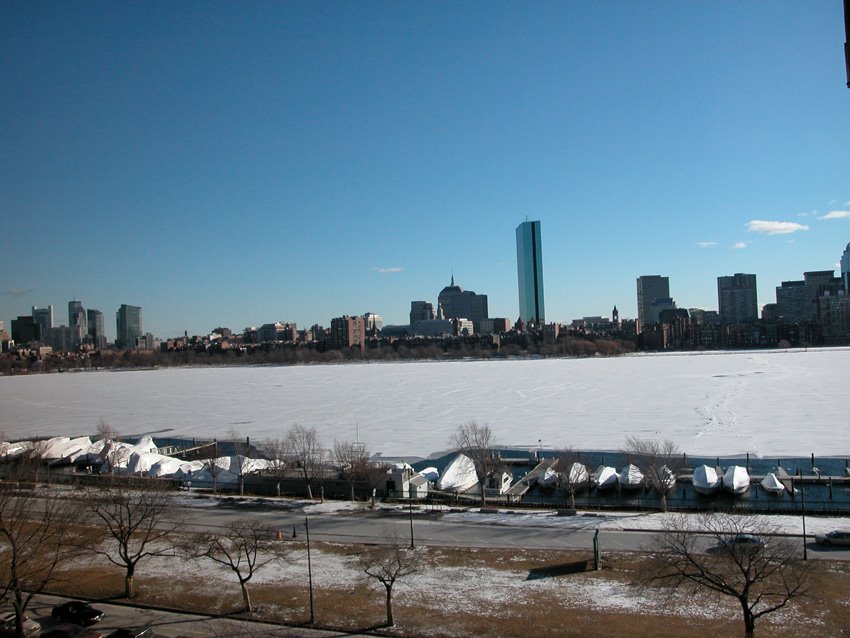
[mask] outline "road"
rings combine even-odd
[[[363,634],[295,627],[285,627],[271,624],[177,612],[119,604],[96,602],[94,606],[104,612],[104,620],[90,628],[104,636],[119,628],[137,628],[150,627],[161,637],[202,638],[224,637],[229,638],[325,638],[366,636]],[[37,595],[27,610],[28,616],[42,624],[42,633],[48,633],[52,630],[63,630],[70,636],[85,636],[83,628],[51,618],[52,607],[70,599],[55,596]],[[2,611],[10,610],[9,605],[3,605]]]
[[[468,522],[444,519],[438,513],[425,511],[413,514],[412,535],[415,544],[483,548],[561,550],[592,550],[595,530],[592,519],[582,519],[582,525],[575,528],[513,525],[503,525],[486,522]],[[411,518],[406,511],[328,512],[309,515],[310,540],[346,543],[382,543],[391,535],[406,541],[411,538]],[[194,527],[219,527],[248,518],[261,521],[279,530],[288,538],[294,533],[303,540],[305,533],[305,513],[298,509],[284,510],[274,505],[265,506],[262,502],[232,500],[210,507],[184,509],[188,525]],[[643,530],[627,531],[604,529],[598,533],[602,551],[643,551],[651,548],[654,532]],[[850,548],[823,548],[810,539],[807,543],[807,556],[813,559],[850,560]],[[803,539],[799,539],[801,556],[803,552]]]

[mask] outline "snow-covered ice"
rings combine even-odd
[[[123,435],[224,437],[231,428],[256,440],[281,436],[293,423],[317,427],[325,444],[356,437],[384,456],[425,455],[448,448],[458,424],[471,420],[491,425],[498,443],[513,446],[571,447],[588,450],[620,450],[628,435],[671,439],[690,455],[729,455],[746,453],[763,456],[840,455],[850,453],[850,348],[834,349],[640,355],[611,358],[351,364],[272,367],[188,368],[114,372],[110,371],[0,377],[0,430],[7,438],[92,435],[101,419]]]

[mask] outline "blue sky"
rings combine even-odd
[[[773,302],[779,282],[835,266],[850,238],[850,96],[844,75],[842,2],[384,2],[7,2],[0,3],[0,277],[0,318],[6,322],[36,306],[54,305],[57,323],[66,323],[68,299],[105,312],[108,336],[114,336],[114,314],[121,303],[143,306],[144,329],[162,337],[278,321],[328,325],[331,317],[373,311],[390,323],[406,323],[410,300],[434,300],[453,272],[459,286],[489,295],[490,315],[515,318],[518,313],[514,228],[526,218],[542,220],[547,321],[610,313],[615,303],[624,318],[636,315],[635,278],[643,274],[666,274],[679,307],[717,308],[716,277],[742,271],[758,274],[760,304]]]

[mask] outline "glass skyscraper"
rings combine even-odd
[[[139,307],[122,304],[116,314],[117,331],[116,342],[116,347],[128,349],[135,347],[136,340],[142,336],[142,325],[141,308]]]
[[[535,324],[539,326],[545,324],[541,230],[540,221],[527,221],[520,224],[516,229],[518,280],[519,304],[519,317],[523,322]]]

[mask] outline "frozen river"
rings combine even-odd
[[[498,444],[547,448],[568,446],[586,450],[620,450],[628,435],[671,439],[689,454],[711,456],[749,453],[762,456],[848,455],[850,446],[850,348],[801,351],[762,351],[727,353],[643,355],[614,358],[388,363],[278,367],[185,368],[136,371],[102,371],[0,378],[0,433],[9,438],[94,433],[101,418],[123,435],[154,433],[171,436],[224,437],[231,428],[256,440],[281,436],[293,423],[317,427],[326,446],[336,439],[358,439],[385,455],[426,455],[446,449],[459,423],[472,420],[492,426]]]

